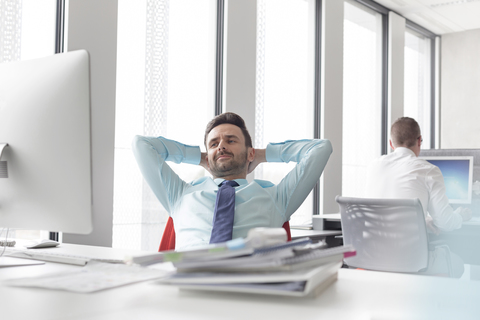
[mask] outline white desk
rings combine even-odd
[[[321,222],[322,229],[302,229],[300,228],[296,229],[293,225],[291,228],[291,233],[292,239],[296,239],[304,237],[308,237],[315,241],[326,239],[329,237],[330,241],[333,237],[342,236],[342,230],[335,230],[323,229],[325,221]],[[312,219],[318,219],[338,222],[341,220],[339,212],[335,214],[331,214],[319,215],[314,216]],[[338,245],[334,240],[335,243],[334,246],[341,245],[341,241]],[[313,221],[313,225],[315,226],[317,222]]]
[[[86,319],[94,320],[149,319],[206,319],[210,320],[221,319],[336,319],[410,319],[478,319],[480,314],[480,282],[449,279],[410,275],[341,269],[338,275],[338,280],[315,298],[305,299],[254,295],[181,291],[173,287],[144,282],[91,294],[81,294],[43,289],[10,287],[0,284],[0,311],[1,319],[69,320]],[[53,263],[42,265],[0,269],[0,281],[13,278],[39,275],[70,270],[79,267]],[[109,256],[121,254],[121,251],[104,248],[93,248],[97,253],[103,251]]]

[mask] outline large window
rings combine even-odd
[[[117,247],[148,250],[157,250],[168,215],[144,181],[133,156],[130,145],[134,135],[163,136],[188,144],[203,146],[203,135],[206,123],[214,116],[215,104],[216,5],[216,0],[119,0],[118,28],[116,122],[115,153],[113,246]],[[184,164],[176,165],[168,163],[184,180],[190,181],[205,174],[205,170],[198,166]]]
[[[255,147],[264,148],[270,142],[278,142],[290,139],[314,138],[314,99],[315,9],[315,0],[258,0],[257,15],[257,59]],[[285,164],[270,163],[258,167],[255,171],[255,178],[267,180],[277,183],[294,167],[295,163]],[[290,224],[295,225],[311,223],[311,218],[313,210],[313,197],[311,193],[302,205],[292,217]]]
[[[405,116],[411,117],[417,120],[421,128],[423,140],[422,148],[427,149],[431,148],[431,88],[431,39],[420,34],[411,29],[407,28],[405,34],[405,41],[404,88],[405,92],[404,101],[404,112]]]
[[[371,161],[381,155],[382,135],[382,48],[383,42],[382,23],[382,14],[372,10],[354,1],[346,1],[344,9],[344,69],[343,120],[343,168],[342,195],[362,197],[366,174],[366,168]]]

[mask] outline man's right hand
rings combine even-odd
[[[455,213],[457,213],[461,215],[462,219],[462,221],[467,221],[471,219],[472,215],[471,209],[462,207],[458,207],[455,211]]]

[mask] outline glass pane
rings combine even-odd
[[[342,195],[347,196],[362,197],[366,175],[366,169],[369,163],[381,154],[381,107],[382,37],[382,15],[352,1],[346,1],[345,5],[344,18],[344,82],[343,105],[343,164]]]
[[[22,0],[23,5],[22,10],[22,26],[21,59],[23,60],[44,57],[55,53],[56,19],[56,0]]]
[[[405,68],[404,81],[405,85],[404,108],[404,112],[405,116],[411,117],[417,120],[421,128],[423,138],[422,149],[430,149],[431,145],[431,136],[430,132],[431,126],[431,79],[430,72],[431,68],[430,39],[423,36],[411,30],[406,29],[405,38]]]
[[[210,0],[142,0],[120,0],[118,20],[117,77],[116,129],[115,148],[113,247],[117,247],[157,251],[168,215],[145,183],[130,149],[130,145],[134,135],[163,136],[188,144],[199,145],[204,151],[203,136],[205,127],[214,115],[216,38],[216,0]],[[198,166],[188,165],[174,165],[168,164],[185,180],[190,181],[204,175],[206,170]]]
[[[257,62],[255,147],[264,148],[270,142],[277,142],[292,139],[313,138],[314,130],[314,64],[315,0],[259,0],[257,11]],[[259,166],[255,171],[255,178],[267,180],[277,183],[294,167],[295,163],[285,164],[275,164],[271,163]],[[291,225],[311,223],[311,219],[313,208],[312,192],[302,205],[292,217]]]

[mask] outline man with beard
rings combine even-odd
[[[228,112],[220,115],[211,120],[206,129],[204,140],[206,152],[200,152],[199,146],[189,146],[161,137],[155,138],[151,137],[135,136],[133,143],[133,151],[143,176],[174,222],[176,235],[176,249],[181,250],[213,242],[211,238],[217,194],[224,181],[235,181],[234,198],[234,218],[231,238],[246,237],[250,229],[257,227],[280,228],[301,205],[320,177],[332,151],[331,143],[327,140],[311,139],[269,144],[266,149],[253,149],[251,138],[243,120],[239,115]],[[282,162],[286,163],[293,161],[298,164],[276,185],[268,181],[260,180],[247,181],[246,176],[254,170],[261,162]],[[167,165],[166,161],[202,165],[213,177],[203,177],[188,183],[184,181]]]

